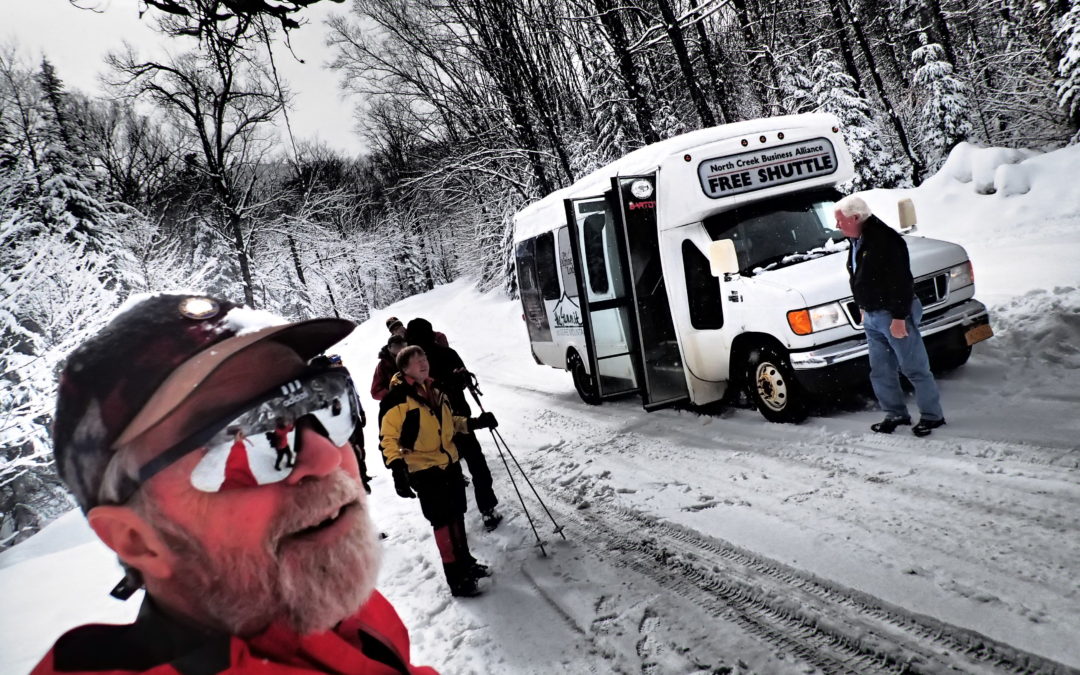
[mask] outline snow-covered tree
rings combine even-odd
[[[37,78],[10,58],[0,61],[0,118],[3,122],[3,169],[0,173],[0,382],[0,451],[7,460],[0,468],[0,546],[7,540],[13,542],[37,528],[39,515],[47,517],[68,505],[52,472],[48,432],[55,396],[55,372],[63,357],[102,325],[126,291],[130,259],[117,238],[136,215],[126,207],[110,204],[98,191],[87,164],[76,159],[72,149],[72,129],[65,130],[67,109],[62,83],[47,61]],[[17,504],[37,504],[31,509]]]
[[[812,92],[819,111],[831,113],[839,117],[842,133],[855,165],[855,176],[851,182],[851,190],[861,190],[876,187],[898,187],[910,185],[906,170],[893,151],[883,143],[884,133],[872,116],[871,105],[856,89],[854,80],[845,72],[831,50],[821,49],[814,55],[812,64],[814,84]]]
[[[1062,56],[1058,65],[1058,94],[1060,104],[1075,124],[1080,123],[1080,0],[1071,0],[1069,10],[1059,20],[1056,35],[1062,46]],[[1080,142],[1080,128],[1072,139],[1073,143]]]
[[[912,61],[916,69],[914,83],[922,100],[919,117],[922,134],[921,140],[928,170],[931,174],[941,166],[954,146],[961,141],[969,140],[973,132],[973,126],[970,120],[970,99],[968,86],[954,75],[953,66],[947,61],[943,47],[935,42],[920,47],[913,52]]]
[[[813,111],[817,106],[813,93],[814,84],[803,60],[795,52],[786,58],[779,60],[777,71],[777,81],[779,88],[779,103],[783,114],[799,114]]]

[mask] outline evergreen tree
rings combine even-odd
[[[812,92],[820,111],[831,113],[839,118],[842,133],[853,160],[856,175],[851,182],[851,190],[862,190],[877,187],[901,187],[910,185],[904,166],[891,150],[883,144],[884,133],[872,116],[870,103],[856,91],[854,80],[845,72],[831,50],[823,49],[816,53],[813,59],[813,74],[814,84]]]
[[[923,102],[920,112],[920,124],[923,133],[922,142],[928,171],[932,173],[942,165],[951,149],[961,141],[969,140],[973,132],[973,126],[970,120],[970,99],[967,85],[955,77],[953,67],[946,59],[944,50],[939,44],[931,43],[918,48],[912,53],[912,62],[917,69],[914,76],[914,83],[921,91]]]
[[[1062,46],[1062,56],[1058,65],[1058,94],[1060,104],[1072,121],[1074,127],[1077,131],[1071,142],[1080,142],[1080,0],[1071,0],[1069,10],[1059,20],[1056,35]]]
[[[777,72],[777,81],[779,88],[779,102],[782,114],[799,114],[813,111],[817,106],[813,92],[814,84],[804,62],[795,52],[788,57],[779,61]]]
[[[67,94],[64,89],[63,83],[50,61],[43,57],[40,71],[38,75],[38,81],[55,129],[64,148],[70,155],[76,152],[73,140],[74,136],[68,111]]]

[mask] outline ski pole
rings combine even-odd
[[[554,526],[554,532],[559,534],[564,540],[566,539],[563,528],[556,520],[535,488],[524,469],[520,464],[508,445],[497,429],[490,429],[494,441],[501,457],[503,447],[513,461],[518,470]],[[468,373],[469,381],[468,388],[482,413],[486,411],[479,397],[482,395],[477,384],[475,374]],[[508,474],[510,471],[509,466],[507,466]],[[512,482],[514,477],[510,474]],[[500,448],[500,441],[503,446]],[[503,460],[506,464],[505,457]]]

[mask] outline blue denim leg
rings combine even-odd
[[[899,364],[888,340],[888,327],[891,317],[888,312],[887,311],[864,312],[863,325],[868,342],[871,371],[870,379],[876,397],[887,418],[908,418],[909,416],[899,378]],[[885,332],[880,329],[883,323]]]
[[[915,388],[915,395],[921,418],[925,420],[939,420],[944,418],[938,387],[930,370],[928,355],[918,325],[922,316],[922,306],[917,298],[912,302],[911,314],[907,322],[908,337],[904,338],[894,338],[889,330],[891,318],[887,311],[869,312],[864,325],[869,341],[872,331],[879,339],[883,337],[893,357],[893,369],[889,374],[899,392],[899,383],[895,368],[904,374]],[[871,345],[871,379],[880,403],[887,413],[892,414],[881,394],[875,380],[874,349]],[[891,389],[885,395],[892,395]],[[895,399],[888,399],[890,405]],[[882,379],[887,379],[883,372]]]

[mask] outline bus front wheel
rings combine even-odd
[[[807,412],[806,394],[799,386],[794,376],[794,372],[786,355],[781,350],[771,346],[760,346],[751,350],[746,363],[745,378],[747,392],[750,399],[759,412],[770,422],[787,423],[798,423],[805,419]]]
[[[583,402],[590,405],[598,405],[601,401],[594,377],[588,373],[582,360],[576,352],[572,352],[568,358],[568,368],[571,372],[576,391]]]

